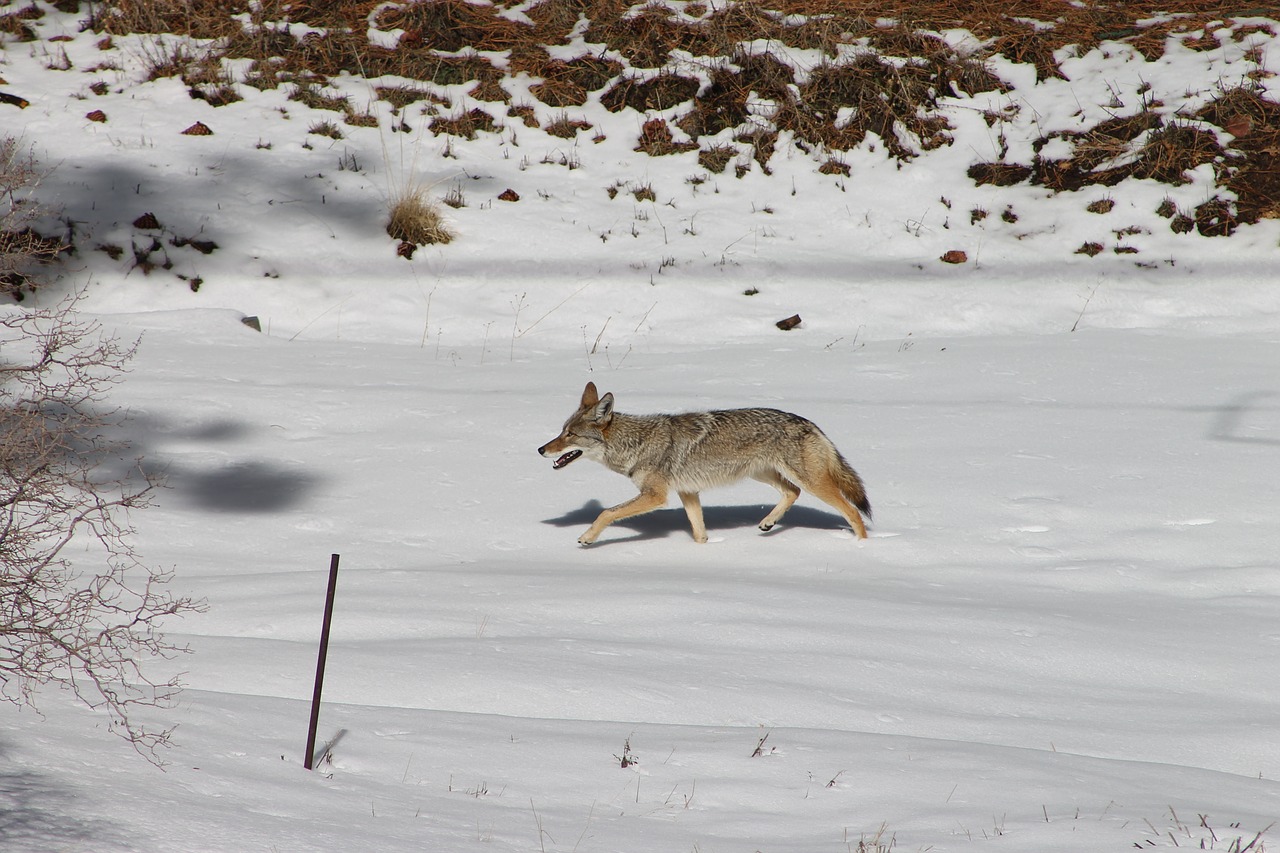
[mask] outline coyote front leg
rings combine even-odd
[[[606,527],[616,521],[662,508],[667,503],[668,487],[667,482],[650,480],[644,483],[638,496],[625,503],[603,510],[588,530],[578,538],[578,543],[584,545],[592,544]]]
[[[698,492],[679,492],[680,499],[690,522],[694,540],[699,543],[704,543],[708,541]]]

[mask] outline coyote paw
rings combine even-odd
[[[596,537],[587,533],[585,533],[579,537],[577,541],[579,545],[586,546],[595,543]]]
[[[770,523],[767,524],[763,522],[757,526],[763,532],[767,532],[773,529],[774,524]]]

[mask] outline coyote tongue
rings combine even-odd
[[[577,458],[582,455],[582,451],[574,449],[564,454],[553,462],[553,469],[557,470],[566,466]]]

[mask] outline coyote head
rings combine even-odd
[[[613,416],[613,396],[610,392],[599,398],[595,383],[587,382],[579,407],[566,421],[559,436],[537,449],[541,456],[554,459],[553,468],[559,470],[583,455],[598,461],[603,461],[606,433]]]

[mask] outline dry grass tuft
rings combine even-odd
[[[374,25],[383,30],[401,29],[405,31],[400,41],[401,47],[425,48],[452,53],[468,48],[484,51],[507,51],[527,37],[530,26],[499,15],[502,9],[498,4],[482,5],[459,0],[433,0],[429,2],[386,4],[374,17]]]
[[[698,158],[699,165],[711,172],[722,173],[729,162],[736,158],[739,150],[734,146],[721,144],[699,151]]]
[[[699,146],[694,142],[677,142],[668,123],[664,119],[656,118],[645,122],[635,151],[642,151],[650,156],[662,156],[696,150]]]
[[[397,110],[401,110],[411,104],[426,100],[441,103],[444,99],[425,88],[415,86],[399,85],[397,86],[375,86],[375,92],[378,98],[389,103]]]
[[[629,107],[639,112],[662,111],[689,101],[698,93],[700,85],[697,79],[672,73],[662,73],[649,80],[643,80],[634,76],[622,76],[601,97],[601,104],[612,113]]]
[[[851,176],[851,167],[846,163],[835,158],[830,158],[823,162],[820,166],[818,170],[821,174],[827,175],[847,177]]]
[[[325,93],[318,84],[312,81],[299,81],[288,95],[289,100],[296,101],[314,109],[342,112],[348,112],[350,108],[349,97],[341,95]]]
[[[386,227],[388,235],[398,241],[415,245],[444,244],[450,243],[454,236],[446,227],[442,214],[428,196],[427,187],[411,182],[406,186],[400,189],[389,202],[389,217]]]
[[[575,138],[578,132],[591,129],[592,125],[587,121],[580,119],[570,119],[566,113],[560,113],[542,129],[547,133],[558,138],[569,139]]]
[[[495,132],[502,129],[489,113],[479,108],[473,108],[472,110],[458,114],[450,118],[440,117],[433,118],[427,128],[435,135],[447,134],[461,137],[469,140],[474,138],[478,132]]]
[[[1241,222],[1252,223],[1264,218],[1280,218],[1280,103],[1267,99],[1255,84],[1238,86],[1225,89],[1199,112],[1197,117],[1224,130],[1232,136],[1227,148],[1231,168],[1224,171],[1222,184],[1237,196],[1236,214]]]
[[[344,135],[339,127],[333,122],[328,120],[312,123],[308,129],[308,133],[327,137],[336,140],[344,139]]]
[[[750,93],[742,84],[741,73],[725,69],[714,69],[711,74],[711,85],[693,103],[693,108],[678,120],[678,126],[693,138],[704,136],[714,136],[725,130],[739,127],[749,120],[748,97]]]
[[[544,79],[530,87],[531,93],[542,102],[553,107],[580,106],[585,104],[590,94],[603,88],[622,71],[623,66],[615,60],[586,55],[580,56],[568,61],[553,60],[540,47],[541,55],[527,54],[522,58],[525,65],[517,69]],[[513,65],[518,61],[513,54]]]
[[[969,168],[967,174],[979,186],[986,184],[997,186],[1012,186],[1028,179],[1032,173],[1032,169],[1026,165],[1005,163],[978,163]]]
[[[0,34],[6,34],[16,37],[19,42],[30,42],[38,40],[40,34],[27,22],[43,17],[44,13],[36,4],[32,3],[25,7],[0,15]]]

